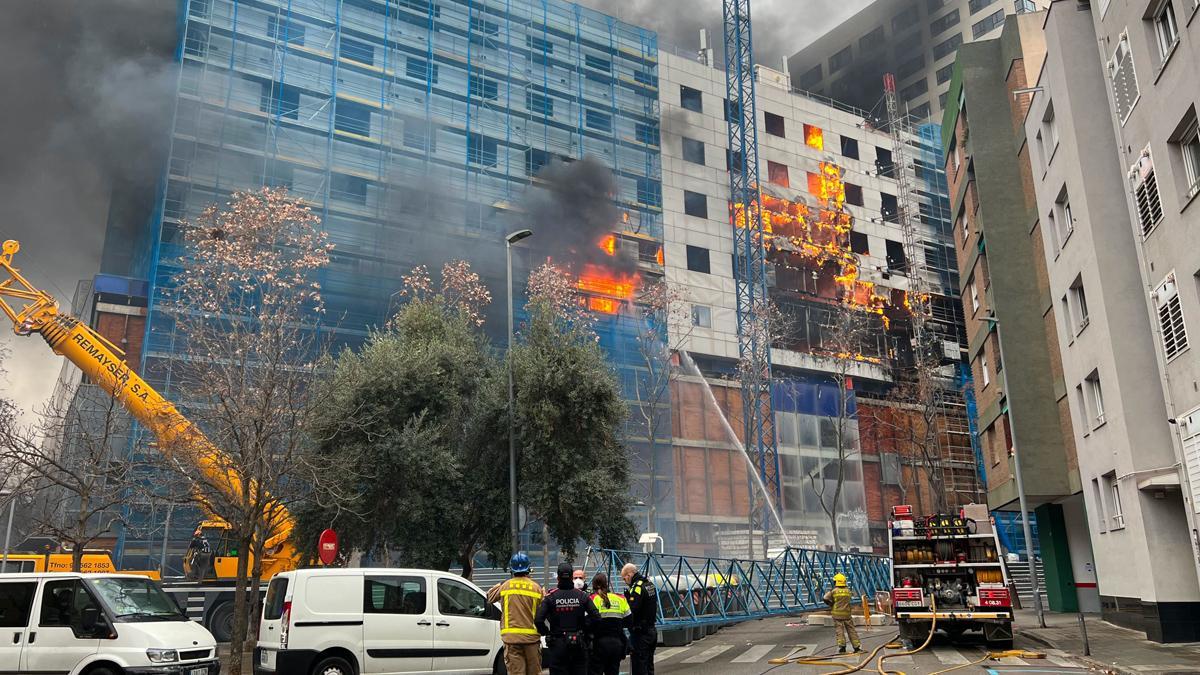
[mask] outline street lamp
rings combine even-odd
[[[9,491],[0,492],[0,496],[5,496],[9,498],[9,505],[7,517],[7,523],[5,532],[2,558],[0,558],[0,573],[7,571],[10,544],[11,532],[17,496],[15,492],[8,490]]]
[[[519,518],[517,500],[517,482],[513,369],[511,351],[514,339],[512,272],[512,245],[532,235],[532,231],[528,229],[521,229],[506,235],[507,304],[508,369],[507,367],[508,390],[507,394],[509,446],[510,532],[512,550],[514,554],[518,549]]]
[[[1035,611],[1040,627],[1046,627],[1040,593],[1041,591],[1036,568],[1026,494],[1024,489],[1019,449],[1016,441],[1017,435],[1012,402],[1010,398],[1008,409],[1009,424],[1013,431],[1011,436],[1016,486],[1022,518],[1023,533],[1026,545],[1031,586],[1034,597]],[[1004,353],[999,319],[991,315],[982,317],[983,321],[990,323],[996,331],[1000,363],[1007,363]],[[1009,397],[1010,390],[1007,376],[1008,372],[1006,368],[1002,374],[1005,398]]]

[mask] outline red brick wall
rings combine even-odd
[[[103,312],[98,311],[94,327],[100,334],[125,352],[125,361],[137,368],[140,363],[142,352],[145,327],[145,317]]]

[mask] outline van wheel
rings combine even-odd
[[[502,646],[497,653],[493,668],[493,675],[507,675],[507,668],[504,661],[504,647]]]
[[[223,643],[227,643],[231,641],[233,630],[234,617],[233,602],[225,602],[217,607],[209,616],[208,628],[213,635],[216,642]]]
[[[109,668],[105,667],[100,667],[87,671],[87,675],[116,675],[115,671]]]
[[[330,656],[321,660],[312,671],[313,675],[354,675],[353,667],[343,658],[335,656]]]

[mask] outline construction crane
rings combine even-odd
[[[750,0],[723,0],[726,89],[726,102],[731,214],[734,242],[734,267],[745,445],[762,478],[764,504],[752,503],[750,509],[750,537],[757,528],[764,532],[763,551],[766,555],[766,532],[770,524],[771,504],[780,504],[780,481],[771,392],[770,317],[762,221],[757,144],[755,84],[751,27]],[[742,204],[743,222],[732,216]],[[758,494],[751,480],[751,494]]]
[[[232,501],[240,502],[244,499],[243,480],[231,467],[228,457],[205,436],[202,431],[153,388],[125,362],[123,351],[78,319],[61,311],[55,297],[31,285],[13,265],[13,258],[20,248],[18,241],[7,240],[0,253],[0,267],[6,275],[0,282],[0,309],[12,321],[14,333],[25,336],[38,332],[52,350],[78,367],[86,377],[114,398],[140,423],[155,435],[158,449],[172,459],[194,469]],[[268,553],[262,561],[263,578],[269,578],[278,572],[296,568],[297,553],[290,541],[294,521],[282,506],[276,505],[273,518],[264,530],[272,533],[264,548]],[[236,555],[223,555],[219,548],[213,557],[211,567],[187,570],[189,577],[198,580],[228,581],[236,578]],[[198,527],[207,535],[221,537],[231,528],[228,524],[216,518],[209,518]],[[254,496],[257,487],[252,484],[246,492]]]

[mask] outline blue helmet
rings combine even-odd
[[[523,552],[517,552],[511,557],[510,564],[510,570],[515,573],[526,573],[530,571],[531,564],[529,556]]]

